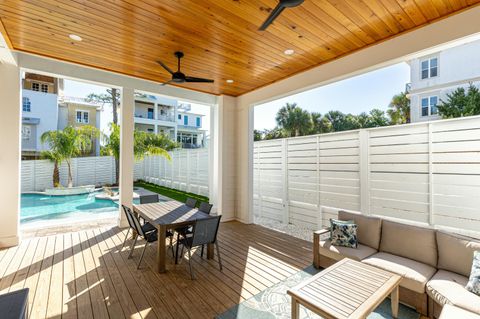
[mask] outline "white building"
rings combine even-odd
[[[437,109],[437,105],[447,98],[447,94],[450,93],[459,87],[468,87],[470,82],[479,87],[480,83],[480,61],[478,57],[480,53],[480,40],[445,49],[441,51],[415,59],[409,61],[411,85],[409,92],[411,103],[411,122],[418,122],[440,119]]]
[[[189,112],[191,108],[190,104],[183,104],[174,99],[142,94],[136,94],[135,101],[135,129],[147,132],[167,134],[172,139],[181,143],[183,148],[196,148],[205,146],[206,131],[201,129],[204,115]]]

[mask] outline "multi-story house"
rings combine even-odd
[[[188,104],[179,104],[177,100],[145,94],[137,94],[135,101],[135,129],[147,132],[167,134],[172,139],[181,143],[183,148],[196,148],[205,146],[205,131],[202,129],[203,115],[189,112],[192,107]]]
[[[57,126],[60,131],[67,126],[80,127],[85,125],[89,125],[95,127],[100,130],[101,116],[103,109],[102,105],[99,103],[95,103],[84,98],[71,97],[65,96],[60,96],[58,106],[58,122]],[[93,144],[92,151],[88,154],[84,154],[87,155],[98,156],[100,153],[100,143],[98,137],[92,140]]]
[[[49,148],[41,143],[41,136],[44,132],[57,129],[58,117],[58,96],[62,89],[63,84],[62,80],[47,76],[29,73],[25,73],[22,83],[22,126],[21,130],[22,134],[22,159],[35,159],[39,158],[41,152]]]
[[[459,87],[466,87],[471,83],[480,87],[480,61],[478,57],[480,53],[480,40],[456,46],[441,51],[408,61],[411,73],[410,77],[411,81],[408,91],[411,103],[411,122],[417,122],[435,120],[441,118],[438,114],[437,105],[447,98],[447,94],[452,92]]]

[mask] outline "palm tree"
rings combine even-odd
[[[63,130],[52,131],[48,131],[42,134],[41,138],[41,142],[48,145],[50,149],[49,151],[43,153],[44,156],[54,162],[54,169],[53,178],[54,186],[59,184],[58,166],[64,161],[67,163],[68,169],[68,187],[73,187],[73,180],[71,166],[71,158],[83,155],[91,151],[94,139],[99,136],[99,131],[94,126],[86,125],[78,128],[70,126],[65,127]]]
[[[410,123],[410,100],[405,92],[401,92],[401,93],[394,95],[389,105],[387,112],[391,119],[391,124],[401,124]]]
[[[287,132],[289,136],[298,136],[307,135],[312,129],[312,121],[310,113],[302,108],[298,107],[296,103],[291,104],[287,103],[284,107],[280,108],[276,115],[276,119],[278,126],[282,128]]]
[[[136,130],[134,132],[134,156],[136,160],[140,160],[149,155],[159,155],[171,160],[171,158],[168,152],[180,146],[165,135],[149,133]],[[102,149],[102,155],[113,156],[115,160],[116,174],[116,185],[119,181],[119,170],[120,146],[120,127],[112,122],[110,126],[111,130],[110,135],[104,137],[104,145]]]

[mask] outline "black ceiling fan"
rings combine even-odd
[[[184,57],[184,53],[180,51],[178,51],[173,54],[177,57],[178,60],[177,65],[177,71],[175,72],[170,69],[167,65],[160,61],[157,61],[158,65],[159,64],[167,71],[172,75],[172,79],[162,84],[163,85],[165,85],[172,82],[175,83],[195,82],[200,83],[212,83],[215,81],[211,79],[209,79],[186,76],[185,74],[180,71],[181,66],[181,62],[180,60]]]
[[[279,0],[279,2],[276,7],[272,10],[269,16],[265,21],[260,27],[259,30],[262,31],[266,30],[266,29],[281,13],[285,8],[292,8],[300,5],[305,1],[303,0]]]

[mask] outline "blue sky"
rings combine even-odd
[[[257,106],[254,110],[254,127],[259,130],[270,129],[276,127],[275,116],[278,110],[287,103],[296,103],[301,107],[307,110],[318,112],[323,114],[331,110],[337,110],[347,113],[357,114],[363,112],[367,112],[374,108],[386,110],[393,95],[403,91],[410,78],[410,69],[407,63],[401,63],[395,65],[361,75],[311,90]]]

